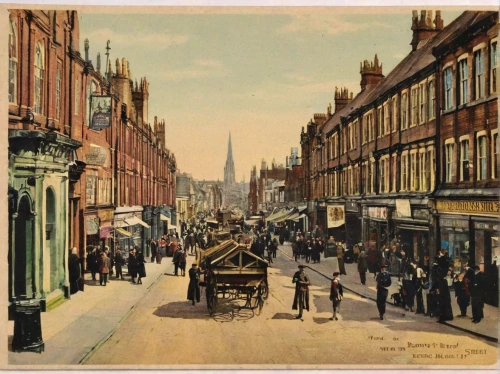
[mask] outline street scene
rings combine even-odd
[[[4,236],[8,254],[4,348],[6,369],[343,369],[498,369],[498,258],[500,254],[498,132],[498,10],[446,10],[320,8],[308,11],[298,9],[175,8],[105,10],[84,6],[78,10],[8,9],[8,195]]]

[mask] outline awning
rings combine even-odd
[[[294,213],[290,215],[285,218],[287,220],[293,220],[299,217],[299,213]]]
[[[132,226],[138,224],[139,224],[147,228],[150,228],[150,226],[146,223],[138,218],[134,216],[135,217],[126,218],[125,220],[128,225]]]
[[[162,214],[160,214],[160,220],[164,221],[168,221],[169,219],[169,218]]]
[[[292,220],[295,222],[297,222],[301,219],[303,219],[308,216],[306,214],[302,214],[300,215],[294,219]]]
[[[124,229],[119,227],[116,227],[115,229],[118,233],[127,237],[131,237],[132,235],[133,234]]]

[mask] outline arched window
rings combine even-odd
[[[42,44],[39,42],[37,42],[35,52],[35,68],[34,105],[33,109],[35,113],[43,114],[44,94],[44,72],[45,74],[44,65],[44,50]]]
[[[17,102],[17,47],[16,26],[15,22],[11,19],[9,22],[9,93],[9,102]]]

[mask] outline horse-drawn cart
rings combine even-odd
[[[235,240],[226,240],[218,245],[210,248],[204,251],[202,249],[197,256],[197,262],[201,269],[204,275],[201,285],[207,287],[207,306],[211,316],[215,313],[218,307],[218,299],[224,299],[241,300],[245,301],[244,305],[240,305],[238,309],[250,309],[256,314],[260,314],[265,300],[267,299],[269,292],[267,273],[268,262],[250,252],[246,246],[240,245]]]

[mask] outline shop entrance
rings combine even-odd
[[[27,196],[23,196],[19,204],[18,215],[15,221],[15,252],[14,275],[14,291],[16,297],[25,296],[31,297],[36,290],[34,279],[34,217],[30,208],[30,200]]]

